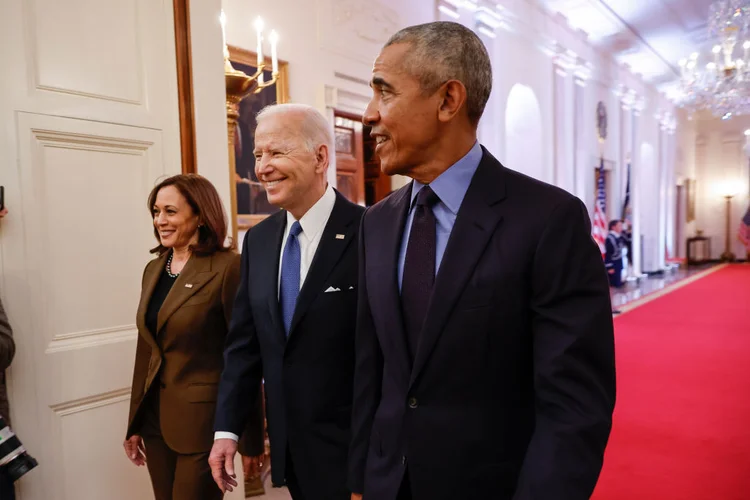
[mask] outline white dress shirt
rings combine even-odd
[[[299,221],[302,230],[297,237],[300,247],[300,290],[301,290],[318,247],[325,227],[329,219],[335,204],[336,198],[335,191],[329,184],[324,194],[302,217]],[[279,271],[277,283],[277,299],[279,292],[284,249],[292,226],[296,220],[291,213],[287,211],[286,215],[287,221],[280,249],[279,262]],[[216,431],[214,439],[231,439],[235,441],[239,441],[239,436],[230,432]]]
[[[318,247],[325,227],[332,212],[336,198],[333,188],[329,185],[324,194],[303,216],[299,221],[302,230],[297,237],[300,247],[300,290],[301,290]],[[286,212],[287,222],[280,249],[279,262],[279,271],[277,285],[277,298],[280,291],[280,283],[284,249],[287,242],[291,227],[296,220],[291,213]]]

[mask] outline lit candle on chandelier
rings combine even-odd
[[[272,70],[275,75],[278,71],[277,44],[279,38],[278,33],[273,29],[270,34],[271,51],[272,63]]]
[[[264,28],[264,23],[262,18],[258,17],[255,21],[254,26],[256,31],[257,37],[257,64],[259,65],[263,62],[262,47],[262,32]]]
[[[261,17],[258,17],[255,21],[254,26],[256,31],[257,37],[257,64],[259,68],[263,63],[264,59],[262,53],[262,32],[264,28],[264,23]],[[258,78],[259,83],[263,84],[263,74],[262,71]]]
[[[721,51],[721,46],[717,45],[713,47],[712,51],[714,55],[714,61],[718,68],[719,66],[719,55]]]
[[[227,52],[226,35],[225,31],[226,27],[226,17],[224,12],[222,8],[220,16],[220,22],[222,30],[222,49],[224,52],[225,57],[227,56]]]
[[[717,77],[716,68],[716,64],[712,62],[708,63],[706,67],[709,80],[712,84],[716,79]]]

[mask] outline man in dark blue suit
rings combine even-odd
[[[219,388],[215,424],[216,438],[209,460],[215,480],[223,492],[235,486],[233,459],[237,450],[237,438],[249,418],[263,378],[272,464],[272,481],[275,486],[287,485],[294,500],[348,500],[351,494],[347,487],[347,457],[350,432],[357,288],[357,235],[363,208],[350,202],[327,184],[327,172],[333,141],[329,123],[316,109],[295,103],[267,107],[259,114],[255,140],[256,173],[266,190],[270,202],[284,209],[255,226],[246,234],[242,252],[241,278],[225,348],[225,364]]]
[[[492,71],[487,52],[477,35],[459,24],[440,22],[406,28],[392,37],[375,61],[371,83],[374,92],[363,119],[375,135],[383,172],[410,176],[414,181],[365,212],[360,233],[360,266],[354,404],[349,486],[366,500],[505,500],[581,500],[589,498],[599,477],[616,397],[612,314],[606,274],[598,247],[592,239],[586,207],[569,193],[503,167],[476,139],[477,126],[491,91]]]

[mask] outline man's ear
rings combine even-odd
[[[464,106],[467,98],[467,92],[463,83],[457,80],[449,80],[439,89],[440,100],[438,112],[438,119],[443,122],[447,122],[453,119],[461,110]]]
[[[315,169],[316,173],[322,173],[326,171],[330,163],[329,150],[328,145],[324,144],[320,144],[317,148],[315,152],[316,160],[316,167]]]

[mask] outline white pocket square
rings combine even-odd
[[[329,288],[325,290],[324,294],[325,293],[339,292],[342,290],[339,288],[334,288],[333,286],[329,286]]]

